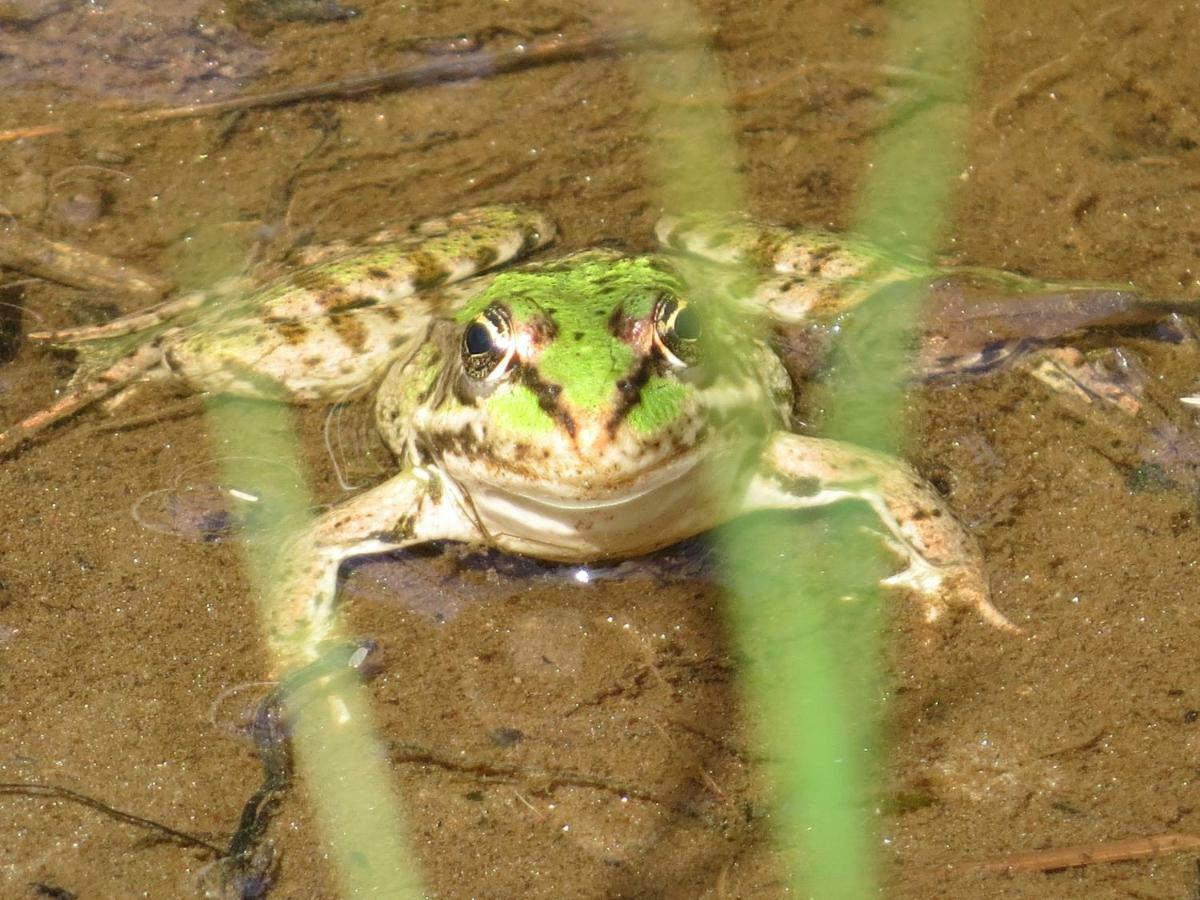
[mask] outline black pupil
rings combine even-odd
[[[676,314],[674,321],[674,330],[677,337],[682,340],[689,341],[699,340],[701,332],[701,324],[699,316],[689,308],[685,307]]]
[[[473,322],[466,330],[464,336],[464,345],[468,353],[476,355],[489,353],[493,348],[491,331],[484,325],[478,322]]]

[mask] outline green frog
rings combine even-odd
[[[182,379],[196,390],[299,402],[331,400],[358,386],[376,385],[374,421],[400,467],[393,476],[323,514],[283,552],[269,628],[280,671],[314,661],[338,639],[334,608],[339,567],[349,558],[436,541],[462,541],[552,561],[581,562],[643,555],[753,511],[804,509],[852,499],[867,503],[904,566],[885,583],[908,589],[932,621],[950,607],[967,607],[998,628],[1014,627],[992,605],[977,544],[929,483],[899,459],[846,443],[798,433],[793,429],[793,381],[771,342],[770,322],[833,322],[859,303],[881,279],[931,277],[933,273],[830,234],[792,231],[728,217],[667,220],[658,228],[662,251],[641,256],[600,249],[500,268],[552,240],[554,226],[538,213],[516,207],[486,207],[421,224],[406,234],[386,233],[357,246],[335,245],[310,251],[306,265],[257,287],[239,283],[214,294],[185,295],[142,313],[95,327],[33,336],[84,350],[82,374],[57,404],[0,435],[0,451],[10,449],[48,424],[136,379],[155,372]]]

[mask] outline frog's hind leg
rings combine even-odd
[[[98,340],[125,336],[156,327],[187,311],[198,308],[212,296],[209,292],[196,291],[174,298],[125,316],[97,325],[51,331],[31,332],[28,336],[31,340],[68,345],[87,343]]]
[[[742,504],[742,512],[769,509],[795,509],[817,507],[848,499],[858,499],[870,505],[885,529],[884,542],[909,563],[903,571],[884,580],[885,585],[909,587],[918,597],[929,621],[937,620],[949,607],[970,607],[988,623],[1008,631],[1018,630],[991,604],[982,556],[972,536],[957,521],[933,487],[901,460],[838,441],[792,434],[778,434],[768,444],[760,470],[749,485]]]
[[[364,244],[342,258],[335,251],[329,259],[325,248],[319,248],[304,257],[321,260],[280,277],[254,297],[262,318],[280,320],[347,311],[365,305],[389,303],[424,294],[464,280],[540,248],[554,238],[554,223],[539,213],[516,206],[493,206],[469,210],[423,226],[423,230],[392,242]],[[421,304],[414,300],[409,303],[415,308]]]
[[[831,321],[859,305],[889,282],[926,278],[933,272],[916,261],[890,254],[859,239],[820,230],[796,229],[760,222],[743,215],[699,213],[681,217],[665,217],[656,224],[655,234],[660,245],[681,254],[754,274],[759,280],[758,287],[740,300],[749,307],[783,323]]]
[[[139,378],[149,373],[162,363],[163,355],[157,341],[142,345],[95,376],[79,384],[72,385],[57,402],[0,433],[0,457],[11,453],[52,425],[129,385]]]

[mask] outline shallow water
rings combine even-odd
[[[1050,874],[953,875],[943,865],[1041,848],[1200,830],[1199,722],[1195,423],[1173,400],[1197,387],[1196,348],[1131,336],[1116,341],[1147,373],[1147,395],[1173,428],[1150,435],[1142,421],[1093,412],[1015,370],[911,391],[908,458],[941,489],[984,546],[996,603],[1025,633],[1005,636],[968,617],[932,629],[898,598],[891,618],[886,722],[895,747],[878,807],[891,897],[1181,897],[1197,892],[1195,859],[1184,854]],[[192,285],[241,270],[255,240],[274,258],[298,242],[332,240],[483,202],[519,202],[543,208],[561,225],[563,251],[607,241],[647,248],[658,209],[634,86],[622,59],[591,59],[419,90],[158,124],[114,125],[119,104],[173,103],[271,89],[420,61],[462,46],[464,34],[497,49],[560,31],[575,35],[612,24],[603,6],[357,3],[358,18],[321,23],[273,21],[199,2],[112,3],[9,6],[0,13],[0,51],[26,63],[0,106],[0,130],[69,123],[70,132],[0,143],[0,202],[31,227]],[[381,642],[372,691],[420,862],[436,897],[774,897],[784,895],[754,745],[739,709],[735,661],[711,585],[640,572],[580,588],[450,554],[354,567],[344,593],[352,632]],[[261,774],[238,724],[266,667],[235,533],[220,510],[219,457],[200,408],[157,386],[112,412],[90,411],[0,466],[0,781],[51,783],[223,845]],[[1200,185],[1200,123],[1191,105],[1200,83],[1188,52],[1200,35],[1200,10],[1162,4],[1075,13],[1050,3],[987,4],[979,20],[979,83],[946,258],[1050,278],[1134,283],[1155,297],[1196,298],[1194,202]],[[752,212],[767,219],[829,228],[847,224],[873,137],[905,82],[880,72],[887,12],[875,3],[708,4],[728,85]],[[62,798],[2,796],[0,895],[34,897],[37,883],[87,897],[188,897],[211,858]],[[288,798],[270,835],[279,851],[278,896],[335,896],[302,795]],[[0,368],[0,423],[45,406],[70,373],[70,363],[27,344]],[[136,304],[36,282],[25,286],[25,329],[89,321]],[[325,450],[323,410],[297,413],[313,481],[324,503],[345,495]],[[145,528],[131,512],[156,491],[176,491],[154,511],[180,528]],[[0,315],[0,353],[7,357],[13,326]],[[456,585],[449,609],[436,603],[443,583]]]

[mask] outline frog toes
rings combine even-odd
[[[881,584],[890,588],[899,588],[909,591],[921,606],[926,622],[935,623],[951,608],[971,610],[988,624],[1000,630],[1016,634],[1022,631],[991,603],[986,576],[978,562],[972,560],[935,564],[889,537],[884,537],[885,541],[895,552],[908,560],[907,568],[882,580]]]

